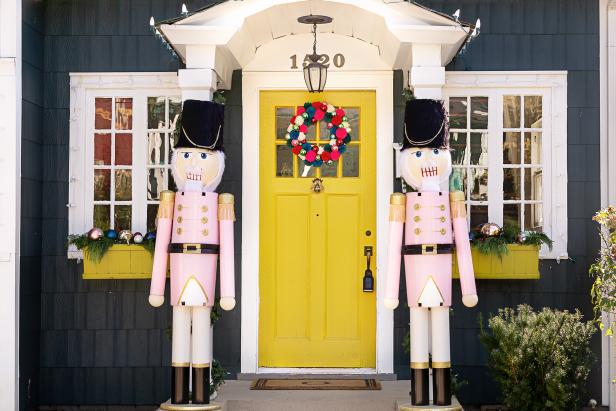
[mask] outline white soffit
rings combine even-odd
[[[413,43],[441,45],[441,64],[446,66],[457,53],[473,26],[456,22],[450,18],[416,4],[405,1],[389,2],[378,0],[245,0],[241,1],[226,1],[183,18],[157,24],[157,28],[185,63],[188,46],[216,46],[227,61],[228,68],[237,69],[245,67],[255,56],[260,47],[277,39],[311,32],[312,26],[297,23],[297,17],[309,14],[323,14],[333,17],[333,23],[318,26],[319,32],[348,36],[378,47],[380,58],[392,69],[408,69],[411,63],[411,48]]]

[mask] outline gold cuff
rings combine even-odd
[[[463,191],[455,191],[450,194],[450,203],[451,215],[452,219],[457,218],[466,218],[466,210],[465,197]]]
[[[434,362],[433,360],[432,365],[431,363],[433,369],[451,368],[451,364],[449,361],[445,362]]]
[[[190,365],[190,363],[188,362],[172,362],[171,366],[174,367],[189,367]]]
[[[389,217],[389,221],[396,222],[404,222],[406,217],[405,209],[404,205],[391,204],[390,207]]]
[[[411,362],[410,364],[410,368],[415,369],[428,369],[429,367],[429,363],[427,362]]]
[[[235,220],[234,207],[233,203],[220,203],[218,206],[218,217],[219,221],[226,220],[236,221]]]
[[[210,367],[210,363],[203,363],[197,364],[193,363],[192,366],[192,368],[208,368]]]
[[[450,192],[450,201],[452,202],[459,201],[464,202],[465,200],[465,196],[463,191],[458,191],[460,190],[456,191]]]

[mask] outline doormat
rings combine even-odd
[[[379,381],[375,379],[272,379],[269,378],[265,379],[259,379],[252,382],[250,390],[381,390],[381,385]]]

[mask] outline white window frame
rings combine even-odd
[[[543,96],[542,149],[543,231],[555,242],[552,251],[543,245],[539,256],[544,259],[568,259],[567,246],[567,86],[567,71],[531,72],[517,71],[519,72],[446,72],[446,82],[443,92],[444,99],[448,101],[449,97],[468,96],[488,96],[488,106],[488,211],[489,221],[502,225],[503,221],[503,191],[502,187],[503,175],[503,131],[509,130],[503,128],[503,95],[539,95]]]
[[[94,131],[94,107],[95,97],[129,97],[133,98],[132,160],[132,231],[144,231],[147,223],[147,160],[148,156],[147,143],[147,98],[157,96],[179,97],[182,93],[178,86],[177,73],[70,73],[70,148],[69,171],[69,200],[67,206],[69,210],[69,234],[81,234],[93,227],[93,187],[94,169],[93,165],[94,151],[93,139]],[[83,258],[82,252],[71,246],[68,251],[69,258]]]

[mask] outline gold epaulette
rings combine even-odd
[[[222,220],[230,220],[235,221],[234,206],[234,196],[229,193],[221,193],[218,197],[218,204],[219,202],[218,211],[218,217],[219,221]]]
[[[401,193],[393,193],[390,197],[390,206],[389,221],[404,222],[406,217],[406,212],[405,208],[406,202],[406,196]]]
[[[167,218],[172,219],[173,217],[174,205],[175,195],[174,191],[166,190],[160,193],[160,202],[157,215],[157,219],[163,218]]]

